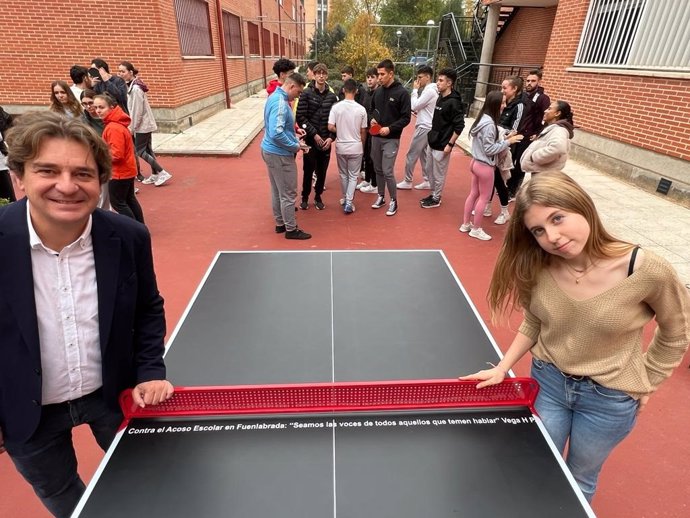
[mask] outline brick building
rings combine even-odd
[[[572,156],[613,174],[623,177],[654,191],[662,178],[672,181],[669,196],[690,205],[690,50],[690,37],[683,23],[690,15],[690,2],[677,0],[508,0],[491,3],[490,9],[514,8],[511,19],[499,33],[494,46],[492,63],[518,63],[543,64],[545,89],[552,99],[567,100],[573,108],[578,129],[573,144]]]
[[[265,81],[272,76],[272,63],[281,56],[299,60],[304,56],[307,42],[304,0],[108,0],[96,3],[80,0],[73,0],[67,3],[50,0],[35,2],[24,0],[3,0],[3,16],[0,21],[4,42],[0,51],[0,102],[11,114],[48,106],[50,101],[50,83],[57,79],[69,80],[69,68],[75,64],[88,65],[93,57],[103,57],[115,72],[120,61],[131,61],[139,70],[142,78],[150,87],[149,98],[162,131],[179,131],[265,87]]]

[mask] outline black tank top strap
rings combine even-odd
[[[632,252],[628,269],[628,278],[633,272],[637,254],[639,249],[640,249],[640,246],[635,246],[635,247]]]

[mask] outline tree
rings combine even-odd
[[[440,19],[439,12],[447,2],[437,0],[388,0],[381,10],[380,23],[390,25],[417,25],[422,27],[402,29],[403,34],[407,35],[406,39],[409,43],[409,50],[413,51],[418,48],[426,48],[430,29],[426,28],[427,20],[434,20],[437,26]],[[390,43],[396,41],[396,28],[386,28],[386,41]]]
[[[335,50],[346,37],[346,32],[342,26],[337,25],[331,30],[320,30],[316,31],[313,37],[309,39],[310,47],[309,59],[316,60],[325,64],[330,68],[337,64],[337,59],[335,55]]]
[[[347,32],[361,14],[367,14],[374,19],[378,19],[381,9],[386,0],[332,0],[329,2],[328,23],[328,27],[331,28],[338,24],[343,26]]]
[[[351,1],[353,0],[332,0],[329,6],[328,19],[328,28],[330,29],[338,25],[342,26],[348,32],[356,18],[359,11],[357,8],[360,0]]]
[[[362,12],[353,23],[346,37],[338,47],[336,52],[338,60],[342,64],[348,64],[352,66],[363,76],[363,72],[368,68],[370,62],[378,62],[384,59],[391,58],[393,55],[392,51],[383,43],[381,27],[371,27],[374,18]]]

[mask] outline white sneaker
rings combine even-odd
[[[366,181],[361,181],[356,187],[357,190],[359,190],[363,188],[364,187],[366,187],[370,186],[370,183]]]
[[[158,179],[158,175],[156,174],[151,174],[151,175],[145,178],[141,183],[147,185],[154,184],[157,179]]]
[[[412,189],[412,183],[413,182],[404,180],[396,184],[396,188],[404,190],[408,190]]]
[[[360,191],[362,193],[378,193],[378,188],[370,185],[369,185],[361,188]]]
[[[494,222],[494,223],[498,225],[502,225],[506,223],[510,220],[510,214],[508,213],[501,212]]]
[[[459,231],[465,233],[470,232],[472,229],[472,224],[470,223],[466,223],[468,224],[463,224],[459,227]]]
[[[420,190],[427,190],[431,189],[430,184],[428,181],[424,181],[414,186],[415,189]]]
[[[172,178],[171,174],[164,170],[162,170],[157,176],[156,180],[154,181],[154,185],[156,186],[160,186]]]
[[[483,241],[487,241],[492,239],[492,237],[484,232],[482,228],[472,228],[469,232],[469,236]]]
[[[487,217],[491,217],[492,215],[492,209],[490,204],[487,204],[484,209],[483,214],[483,216]]]

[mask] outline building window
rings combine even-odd
[[[208,2],[201,0],[176,0],[174,1],[181,51],[183,56],[213,56],[213,51],[211,40],[209,12]]]
[[[656,0],[652,3],[645,0],[591,0],[589,10],[578,49],[575,65],[615,68],[638,69],[690,70],[690,52],[686,52],[690,44],[690,32],[685,29],[686,21],[690,15],[690,3],[677,0]]]
[[[271,43],[271,33],[268,29],[264,28],[262,30],[262,47],[264,56],[272,56]]]
[[[274,55],[276,56],[280,56],[279,39],[279,35],[274,33],[273,36],[273,43]]]
[[[240,18],[233,14],[224,11],[222,14],[223,20],[223,25],[224,37],[227,55],[234,56],[243,56],[241,29]]]
[[[259,55],[260,53],[259,29],[257,25],[251,22],[247,22],[247,31],[249,46],[249,53],[252,55]]]

